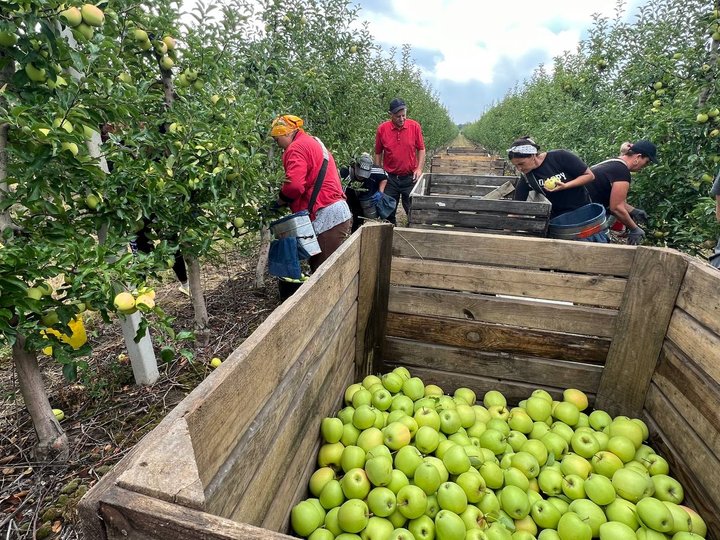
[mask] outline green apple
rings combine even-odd
[[[393,372],[384,374],[381,378],[381,381],[384,387],[390,392],[394,394],[398,393],[402,390],[402,386],[404,379],[400,374]]]
[[[341,505],[346,500],[340,482],[334,479],[328,482],[323,488],[320,494],[319,499],[320,503],[325,510],[328,510]]]
[[[88,25],[98,27],[102,26],[104,23],[105,16],[102,10],[96,6],[92,4],[86,3],[80,9],[81,14],[83,22]]]
[[[392,396],[388,390],[384,389],[377,390],[372,393],[371,401],[371,405],[377,409],[383,411],[385,411],[389,409],[392,403]]]
[[[475,412],[476,418],[476,423],[479,423],[483,424],[490,420],[491,417],[487,408],[482,405],[477,404],[472,406]]]
[[[343,492],[345,496],[348,500],[353,499],[363,499],[367,496],[371,489],[371,485],[365,470],[360,468],[352,469],[345,474],[340,481]]]
[[[427,507],[427,495],[420,487],[413,485],[408,485],[401,488],[397,494],[397,509],[401,515],[408,519],[415,519],[423,515]]]
[[[464,491],[469,503],[474,504],[478,503],[484,495],[486,487],[485,481],[481,474],[474,468],[462,473],[456,478],[456,482]]]
[[[480,466],[479,471],[485,481],[488,488],[495,489],[500,489],[504,483],[504,475],[503,471],[498,464],[490,461],[485,461]]]
[[[690,515],[691,523],[690,531],[696,534],[700,535],[704,537],[707,533],[707,526],[705,522],[701,516],[693,509],[683,505],[678,505]]]
[[[31,63],[26,64],[24,69],[26,74],[31,81],[36,82],[44,82],[47,77],[45,68],[37,68]]]
[[[489,390],[491,391],[486,392],[483,398],[483,405],[487,408],[494,406],[500,406],[504,407],[507,405],[507,401],[504,395],[498,391],[494,390]]]
[[[504,524],[497,522],[492,524],[486,532],[487,540],[512,540],[512,533],[508,530]]]
[[[555,529],[562,515],[561,513],[553,504],[546,500],[541,500],[534,503],[531,508],[531,515],[536,524],[545,529]]]
[[[413,377],[404,380],[402,384],[402,390],[403,394],[409,398],[414,401],[421,398],[425,396],[425,386],[422,380],[418,377]]]
[[[616,435],[609,438],[606,449],[617,456],[625,463],[632,461],[635,455],[636,449],[634,443],[628,437],[621,435]]]
[[[601,524],[599,530],[599,540],[636,540],[637,537],[635,531],[625,524],[620,522],[611,521]]]
[[[669,533],[673,530],[674,526],[673,516],[670,510],[662,501],[652,497],[647,497],[640,500],[636,503],[636,510],[638,518],[643,525],[658,532]]]
[[[396,496],[394,492],[388,488],[383,486],[373,488],[369,493],[366,500],[369,509],[372,514],[379,517],[387,517],[394,513],[396,508]]]
[[[399,490],[402,487],[409,484],[409,480],[406,475],[397,469],[393,469],[390,483],[383,487],[386,487],[396,494]]]
[[[529,452],[523,451],[519,451],[511,456],[511,465],[523,472],[523,473],[528,479],[535,478],[540,474],[540,465],[536,457]]]
[[[363,468],[366,460],[366,454],[364,450],[358,446],[353,445],[349,445],[344,448],[340,463],[342,470],[346,473],[352,469]]]
[[[352,406],[357,409],[361,405],[371,405],[372,399],[372,393],[368,390],[362,387],[361,387],[352,394]]]
[[[542,492],[549,496],[553,496],[562,494],[563,475],[560,470],[553,468],[545,468],[538,474],[538,485]]]
[[[616,499],[616,495],[615,490],[610,479],[607,477],[596,473],[594,473],[589,475],[584,484],[585,491],[588,498],[597,505],[606,506]]]
[[[434,520],[435,524],[436,538],[439,540],[462,540],[465,538],[466,530],[465,524],[460,516],[456,513],[446,510],[440,510]]]
[[[474,505],[468,505],[465,511],[459,514],[465,525],[466,531],[485,529],[488,524],[482,511]]]
[[[584,479],[580,476],[576,474],[566,474],[563,479],[562,488],[564,495],[574,500],[585,498],[586,494],[584,488]]]
[[[600,444],[592,433],[576,431],[571,439],[570,443],[574,452],[579,455],[587,459],[592,458],[596,453],[600,451]]]
[[[583,480],[586,479],[592,470],[592,465],[588,460],[576,454],[570,453],[563,457],[560,467],[564,475],[573,474],[580,476]]]
[[[453,395],[455,397],[463,400],[467,405],[471,406],[475,404],[477,400],[477,397],[475,392],[469,388],[465,387],[461,387],[456,389]]]
[[[698,115],[697,113],[696,119],[697,123],[705,123],[708,121],[709,117],[707,114],[703,113],[699,113]]]
[[[457,404],[456,411],[460,418],[460,423],[463,428],[469,428],[474,425],[476,421],[475,412],[471,406],[463,402]]]
[[[340,441],[343,433],[343,421],[336,417],[324,417],[321,422],[321,435],[326,443],[336,443]]]
[[[645,457],[642,461],[645,465],[651,475],[666,474],[666,476],[669,472],[669,465],[666,459],[661,456],[657,454],[651,453]],[[637,460],[637,453],[636,458]]]
[[[533,428],[529,435],[529,439],[541,439],[543,435],[550,431],[550,426],[545,422],[540,422],[534,421]]]
[[[385,486],[391,481],[392,475],[393,463],[392,458],[384,456],[378,456],[367,459],[364,468],[368,478],[372,485],[377,486]]]
[[[413,400],[407,396],[403,394],[398,394],[393,397],[393,400],[390,409],[392,411],[399,410],[405,412],[406,415],[411,416],[414,414],[414,407]]]
[[[605,507],[605,513],[608,520],[624,523],[626,525],[635,530],[639,527],[637,516],[634,504],[622,498],[618,497],[616,499]]]
[[[692,528],[692,521],[689,513],[684,510],[684,508],[677,504],[666,501],[663,502],[672,515],[673,521],[673,528],[672,533],[681,532],[690,532]]]
[[[423,461],[433,464],[437,469],[440,474],[442,482],[448,481],[449,474],[442,460],[435,456],[426,456]]]
[[[540,532],[538,536],[538,540],[561,540],[559,535],[556,530],[552,529],[545,529]]]
[[[456,410],[452,409],[446,409],[439,412],[440,420],[440,430],[444,433],[449,435],[455,433],[459,430],[461,426],[461,422],[460,417]]]
[[[396,421],[406,426],[410,432],[411,438],[414,437],[418,429],[418,425],[415,419],[411,416],[403,414]]]
[[[374,426],[376,419],[375,409],[367,404],[363,404],[356,407],[353,414],[352,424],[358,429],[362,431]]]
[[[565,423],[560,421],[554,421],[550,428],[550,432],[555,433],[561,436],[569,445],[575,432],[572,427]]]
[[[557,530],[561,540],[591,540],[592,536],[592,530],[589,524],[585,523],[579,515],[573,512],[567,512],[562,515],[558,523]]]
[[[344,400],[347,405],[351,405],[354,394],[358,391],[364,387],[359,383],[353,383],[347,387],[344,393]]]
[[[382,381],[381,378],[374,374],[370,374],[365,376],[362,381],[362,385],[365,389],[370,390],[373,386],[377,384],[382,385]]]
[[[396,421],[391,423],[382,430],[384,444],[389,448],[396,451],[408,445],[411,440],[411,432],[405,424]]]
[[[294,506],[291,511],[291,525],[294,531],[301,536],[307,537],[315,530],[323,524],[325,517],[312,502],[305,500]]]
[[[507,435],[506,440],[507,444],[511,447],[514,452],[520,451],[522,447],[528,440],[526,436],[522,433],[518,431],[513,430]],[[478,443],[479,445],[479,438]]]
[[[360,434],[360,430],[359,430],[354,426],[350,423],[344,423],[343,426],[343,433],[340,442],[345,446],[355,445],[356,444]]]
[[[426,510],[424,514],[425,515],[433,519],[434,519],[438,512],[439,512],[440,508],[438,504],[436,494],[428,495],[427,502],[427,506]]]
[[[422,453],[414,446],[409,445],[401,448],[396,452],[394,459],[394,467],[400,470],[408,477],[413,477],[418,467],[423,463],[424,463]]]
[[[432,384],[425,385],[425,390],[424,395],[427,397],[438,397],[444,395],[443,389],[436,385]]]
[[[493,454],[498,455],[502,454],[505,450],[507,445],[506,439],[502,432],[492,429],[488,429],[480,435],[479,440],[480,445],[482,448],[486,448],[493,452]]]
[[[395,529],[394,524],[388,519],[383,518],[381,517],[374,516],[370,517],[366,526],[361,532],[360,535],[361,540],[384,540],[390,537]]]
[[[610,479],[617,470],[623,468],[623,462],[617,455],[609,451],[601,450],[591,458],[591,464],[595,473],[603,475]]]
[[[335,536],[332,532],[325,528],[319,527],[308,536],[308,540],[334,540]]]
[[[370,517],[368,507],[364,501],[356,499],[351,499],[342,504],[338,513],[338,524],[343,531],[351,533],[358,533],[364,529],[367,525]]]
[[[635,446],[635,450],[639,449],[644,439],[644,431],[642,426],[632,420],[626,419],[620,417],[613,420],[609,427],[609,434],[611,438],[617,436],[624,436],[631,440]]]
[[[414,540],[413,534],[407,529],[402,527],[396,527],[388,538],[387,540]],[[342,538],[337,540],[343,540]]]
[[[492,418],[490,419],[497,418],[505,421],[509,418],[510,410],[505,406],[499,405],[495,405],[488,408],[488,412]]]
[[[635,470],[623,468],[615,472],[612,478],[612,483],[618,496],[631,502],[636,503],[645,495],[648,479],[643,475]]]
[[[462,446],[456,444],[447,449],[442,458],[443,463],[450,474],[458,475],[469,470],[471,466],[470,458],[469,457]]]
[[[612,421],[611,416],[606,412],[602,410],[595,410],[590,413],[589,418],[589,422],[591,427],[597,431],[602,431],[605,427],[609,426]]]
[[[75,27],[79,25],[83,20],[82,15],[80,11],[77,7],[71,7],[60,12],[59,15],[65,22],[68,26]]]
[[[558,403],[553,412],[553,417],[569,426],[575,426],[578,422],[580,415],[580,411],[574,403],[566,401]]]
[[[439,445],[440,439],[438,431],[432,427],[425,425],[419,428],[415,435],[415,445],[418,450],[424,454],[429,454],[435,451]]]
[[[561,494],[560,496],[548,497],[547,500],[549,502],[559,510],[561,514],[567,513],[571,500]]]
[[[580,390],[571,388],[564,390],[563,395],[563,401],[573,403],[577,407],[579,411],[584,411],[588,406],[588,398],[586,394]]]
[[[654,496],[661,501],[666,501],[679,504],[684,500],[684,491],[682,486],[676,479],[664,474],[656,474],[650,478],[654,486]]]
[[[332,443],[333,444],[328,443],[321,446],[318,452],[317,462],[319,467],[323,467],[332,466],[336,471],[340,469],[341,458],[345,447],[340,442]]]
[[[428,462],[423,462],[414,470],[414,484],[419,487],[428,495],[435,493],[442,482],[441,476],[436,466]]]
[[[560,435],[554,432],[550,431],[540,437],[540,442],[544,445],[547,450],[547,452],[552,454],[556,460],[564,459],[568,451],[569,446],[567,441]]]
[[[331,480],[335,479],[335,471],[329,467],[324,467],[316,470],[311,476],[309,483],[309,489],[314,497],[318,497],[322,491],[323,487]]]
[[[156,41],[153,45],[156,52],[160,55],[166,55],[168,51],[167,45],[162,41]]]
[[[523,472],[518,469],[514,467],[509,467],[504,469],[503,468],[504,484],[506,486],[513,485],[527,492],[530,488],[530,482]],[[501,465],[502,468],[502,462]]]
[[[521,519],[529,514],[531,505],[526,492],[518,487],[513,485],[509,485],[504,487],[500,493],[499,499],[502,510],[514,519]]]
[[[407,530],[411,533],[412,537],[409,540],[433,540],[436,535],[434,519],[427,515],[424,515],[412,520],[411,519],[407,526]]]
[[[523,408],[513,408],[510,412],[507,422],[510,428],[524,434],[528,434],[532,431],[533,425],[533,420]]]
[[[542,441],[534,439],[529,439],[521,446],[520,450],[534,455],[540,465],[543,466],[547,463],[549,455],[548,454],[548,449]]]
[[[531,396],[527,401],[525,409],[530,417],[535,421],[545,421],[551,416],[552,404],[542,397],[536,396]]]
[[[506,420],[499,417],[492,417],[486,424],[487,429],[495,430],[501,432],[505,437],[509,434],[511,430]]]
[[[168,71],[173,67],[174,63],[174,61],[167,55],[163,55],[160,59],[159,63],[162,69]]]
[[[464,491],[459,485],[454,482],[444,482],[438,487],[436,496],[439,507],[444,510],[448,510],[458,514],[464,512],[468,504],[467,497]]]
[[[597,537],[599,534],[599,526],[607,521],[605,514],[602,508],[591,501],[587,499],[577,499],[579,500],[574,500],[570,503],[568,511],[576,513],[584,522],[590,525],[593,537]]]

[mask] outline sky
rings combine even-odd
[[[363,0],[355,2],[361,9],[358,17],[368,23],[368,28],[378,44],[385,49],[411,44],[412,56],[425,78],[436,91],[455,122],[464,123],[478,119],[486,109],[499,100],[518,83],[528,78],[541,63],[551,67],[553,57],[576,49],[580,40],[586,38],[593,23],[593,13],[614,17],[617,0],[545,0],[541,2],[525,0]],[[628,0],[623,18],[632,20],[643,0]]]

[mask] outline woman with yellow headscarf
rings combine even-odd
[[[293,115],[281,115],[274,119],[271,127],[270,134],[283,151],[282,161],[285,171],[285,181],[280,191],[278,204],[289,206],[293,213],[308,210],[322,252],[310,258],[310,267],[314,271],[334,252],[349,235],[351,231],[352,215],[346,202],[337,168],[333,157],[320,140],[307,134],[302,128],[304,124],[302,119]],[[317,191],[316,198],[312,201],[314,192]]]

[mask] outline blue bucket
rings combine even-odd
[[[572,211],[562,214],[554,218],[549,221],[548,236],[553,238],[601,243],[608,243],[609,239],[607,233],[607,218],[605,210],[602,205],[595,203],[591,203]]]

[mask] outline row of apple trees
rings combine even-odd
[[[109,0],[96,5],[54,0],[5,0],[0,16],[0,340],[12,347],[19,384],[38,436],[38,457],[68,454],[67,441],[51,410],[40,376],[37,353],[50,343],[53,356],[70,379],[86,368],[91,346],[68,339],[72,324],[85,309],[95,309],[108,321],[113,313],[154,312],[167,339],[174,333],[146,282],[172,265],[174,253],[181,252],[187,264],[198,330],[209,324],[200,277],[200,260],[237,236],[251,237],[268,215],[263,211],[274,198],[283,174],[266,133],[274,114],[290,112],[304,117],[312,131],[323,137],[340,162],[372,147],[376,124],[386,117],[387,100],[396,95],[413,96],[415,116],[433,127],[427,131],[428,145],[440,145],[454,136],[454,125],[408,59],[382,53],[347,2],[332,0],[304,0],[292,3],[239,1],[200,4],[189,14],[181,15],[181,2],[166,0]],[[156,245],[148,255],[128,248],[139,232]]]
[[[651,240],[693,252],[709,247],[718,234],[714,218],[714,202],[709,196],[709,189],[720,162],[720,96],[718,92],[720,17],[718,2],[695,0],[658,0],[645,4],[631,21],[623,20],[621,9],[613,19],[597,18],[588,38],[580,43],[577,51],[554,59],[552,71],[540,66],[531,79],[515,89],[463,132],[469,137],[502,153],[516,137],[531,134],[545,149],[564,148],[574,151],[590,164],[616,156],[622,142],[646,138],[658,144],[660,164],[646,168],[635,177],[630,200],[650,213]]]

